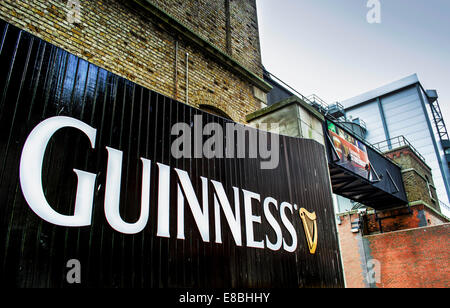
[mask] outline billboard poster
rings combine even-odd
[[[355,138],[344,130],[333,123],[329,121],[327,121],[328,132],[332,141],[334,148],[338,155],[338,159],[337,164],[358,175],[367,179],[371,180],[370,163],[366,146],[359,140]]]

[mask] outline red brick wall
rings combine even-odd
[[[364,237],[365,244],[368,257],[379,261],[381,265],[381,281],[375,286],[386,288],[419,288],[423,287],[430,288],[450,288],[450,224],[407,230]]]
[[[430,208],[421,203],[410,207],[410,213],[408,208],[400,208],[384,211],[378,214],[378,218],[385,218],[381,220],[381,230],[374,214],[367,215],[367,226],[366,235],[377,233],[382,231],[383,233],[396,231],[443,224],[450,221],[439,215]]]
[[[367,277],[368,267],[372,268],[371,260],[379,261],[381,268],[381,282],[375,285],[379,287],[398,287],[402,286],[409,287],[430,287],[448,285],[449,281],[449,269],[441,273],[441,268],[449,267],[450,257],[449,253],[450,246],[449,221],[421,203],[411,207],[412,214],[399,216],[382,220],[383,233],[363,237],[361,233],[351,233],[351,222],[359,217],[357,213],[339,215],[340,223],[338,229],[342,260],[347,288],[363,288],[376,286],[369,283]],[[374,214],[368,214],[367,218],[370,234],[379,233],[378,223]],[[408,213],[407,208],[389,210],[378,214],[383,217],[397,215],[403,213]],[[404,277],[397,279],[397,267],[405,271],[404,275],[409,276],[408,272],[414,272],[408,280],[403,281]],[[416,273],[419,269],[422,273]]]
[[[357,214],[352,215],[345,215],[340,217],[341,222],[338,226],[339,238],[341,250],[341,254],[344,270],[345,280],[347,288],[363,288],[367,287],[364,279],[365,275],[366,264],[363,251],[363,245],[361,233],[351,233],[351,222],[358,218]]]

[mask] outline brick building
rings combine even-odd
[[[245,123],[245,116],[259,109],[264,105],[266,93],[272,88],[263,79],[256,6],[255,0],[235,1],[226,0],[222,1],[199,0],[195,1],[162,0],[142,1],[96,0],[91,1],[33,0],[4,0],[0,7],[0,18],[57,46],[92,63],[149,89],[193,106],[228,117],[238,122]]]
[[[385,155],[397,163],[402,166],[402,170],[405,187],[408,192],[408,199],[411,203],[420,200],[438,211],[440,211],[439,203],[432,175],[432,170],[425,162],[425,161],[417,151],[412,146],[404,145],[393,150],[385,152]]]
[[[358,218],[358,213],[350,213],[340,215],[339,235],[346,283],[346,288],[417,288],[449,288],[450,282],[449,261],[450,257],[448,248],[450,244],[448,235],[450,225],[447,220],[446,224],[423,223],[424,227],[418,227],[419,223],[415,224],[414,221],[427,221],[435,219],[434,213],[419,208],[414,208],[412,214],[407,215],[409,228],[401,229],[397,231],[364,235],[351,232],[352,227],[351,222]],[[394,219],[390,222],[385,220],[383,224],[386,230],[394,229],[395,225],[391,224]]]
[[[351,211],[337,215],[339,236],[344,270],[347,287],[354,288],[379,287],[387,288],[406,287],[410,288],[423,287],[450,287],[450,273],[449,269],[450,255],[449,219],[440,213],[436,207],[436,194],[432,181],[431,170],[412,146],[406,144],[389,151],[384,154],[402,167],[402,173],[409,204],[406,206],[393,208],[383,211]]]

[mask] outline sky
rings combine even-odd
[[[367,15],[371,9],[367,5],[369,0],[257,0],[262,59],[266,69],[304,95],[316,94],[329,104],[347,99],[410,75],[416,73],[425,89],[437,89],[440,105],[448,129],[450,129],[450,0],[379,0],[381,17],[380,23],[368,23]]]
[[[416,73],[424,89],[436,89],[439,96],[439,102],[447,128],[450,131],[450,0],[370,0],[380,3],[380,23],[369,23],[367,17],[373,6],[368,7],[369,0],[255,0],[257,1],[262,60],[266,69],[305,96],[316,94],[329,104],[342,101]]]

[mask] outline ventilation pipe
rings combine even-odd
[[[186,53],[186,104],[189,104],[189,53]]]

